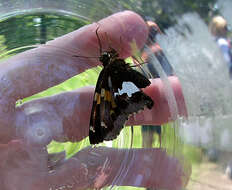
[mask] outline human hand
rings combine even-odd
[[[99,56],[99,48],[95,32],[97,27],[100,26],[99,32],[106,32],[112,46],[120,52],[121,57],[128,57],[131,53],[130,43],[135,40],[138,47],[142,47],[147,38],[147,27],[141,18],[133,12],[127,11],[110,16],[96,23],[84,27],[78,30],[49,42],[44,46],[19,54],[1,63],[0,76],[1,80],[0,95],[0,126],[1,130],[0,137],[0,157],[2,161],[0,165],[0,173],[3,190],[11,190],[19,187],[25,190],[47,189],[51,190],[60,189],[78,189],[97,188],[110,185],[129,185],[134,186],[173,189],[178,189],[186,183],[190,173],[184,171],[180,160],[168,156],[163,149],[115,149],[103,147],[93,148],[89,147],[80,151],[71,158],[66,160],[64,154],[52,155],[48,154],[45,147],[53,140],[62,141],[79,141],[88,136],[89,120],[94,87],[86,87],[70,92],[65,92],[51,97],[34,100],[15,108],[15,102],[19,99],[25,98],[62,82],[73,76],[99,64],[98,59],[87,59],[75,57],[72,55]],[[171,117],[171,113],[168,104],[163,83],[158,79],[153,80],[151,85],[144,90],[155,102],[154,108],[143,112],[130,119],[127,124],[162,124],[175,119],[178,115],[186,115],[184,100],[179,82],[176,77],[170,77],[169,80],[175,96],[179,113]],[[108,47],[107,39],[102,39],[103,49]],[[57,162],[53,159],[60,158]]]

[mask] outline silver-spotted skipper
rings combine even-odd
[[[103,68],[99,75],[96,86],[94,96],[90,120],[89,139],[91,144],[97,144],[106,140],[112,140],[116,138],[119,134],[125,123],[130,115],[144,109],[146,107],[150,109],[153,107],[153,101],[150,97],[143,93],[140,89],[149,86],[150,82],[144,75],[137,71],[133,69],[130,65],[120,58],[118,52],[114,49],[110,47],[108,51],[102,52],[101,44],[97,28],[96,33],[96,37],[97,35],[100,50],[100,54],[99,61],[103,64]],[[136,87],[137,91],[130,94],[121,91],[125,82],[133,83]]]

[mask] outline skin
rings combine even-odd
[[[88,69],[100,64],[97,59],[86,59],[72,56],[74,55],[99,56],[99,48],[95,32],[97,27],[100,27],[99,31],[103,49],[107,49],[109,42],[104,36],[106,32],[112,46],[120,52],[120,56],[124,58],[130,56],[131,52],[130,44],[135,41],[138,47],[144,46],[147,35],[147,27],[141,17],[131,11],[127,11],[116,14],[49,42],[45,45],[19,54],[0,63],[0,130],[0,182],[2,190],[12,190],[18,187],[25,190],[47,189],[51,190],[60,189],[76,189],[99,188],[110,185],[126,185],[167,189],[179,189],[186,184],[191,173],[190,167],[184,167],[183,161],[167,155],[164,149],[116,149],[104,147],[86,147],[69,159],[65,159],[65,153],[53,155],[48,154],[45,147],[52,140],[77,142],[88,136],[90,111],[92,103],[94,87],[87,87],[45,98],[38,99],[24,104],[15,108],[15,101],[27,97],[60,83]],[[130,118],[127,124],[162,124],[177,118],[177,114],[171,116],[165,93],[165,86],[161,80],[155,79],[149,87],[143,90],[154,100],[156,106],[151,110],[147,110]],[[176,77],[170,77],[169,81],[176,99],[179,114],[186,117],[187,113],[180,84]],[[119,168],[124,166],[121,170],[124,174],[117,180]],[[59,161],[54,161],[58,157]]]

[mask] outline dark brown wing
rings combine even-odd
[[[99,123],[100,123],[100,102],[100,96],[102,81],[104,73],[104,68],[100,73],[98,78],[94,94],[94,98],[91,112],[89,128],[89,139],[91,144],[95,144],[103,138],[100,132],[100,127],[101,127]]]
[[[104,141],[105,140],[105,136],[112,130],[113,126],[113,122],[116,117],[115,109],[117,106],[115,102],[114,95],[114,93],[112,89],[111,80],[109,74],[105,68],[101,71],[101,72],[98,79],[94,95],[93,105],[92,108],[90,120],[89,137],[91,145],[92,144],[97,144]]]

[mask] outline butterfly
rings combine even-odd
[[[96,35],[98,39],[100,49],[100,53],[99,60],[102,64],[103,68],[100,73],[98,78],[95,90],[90,119],[89,136],[90,144],[97,144],[101,142],[116,139],[130,115],[144,109],[146,107],[150,110],[153,106],[153,100],[139,89],[144,88],[150,85],[150,81],[142,74],[131,67],[125,60],[120,58],[119,54],[116,50],[109,46],[109,50],[102,52],[101,44],[97,28]],[[132,83],[135,87],[136,91],[130,94],[126,92],[122,92],[123,85],[127,83],[129,84]]]

